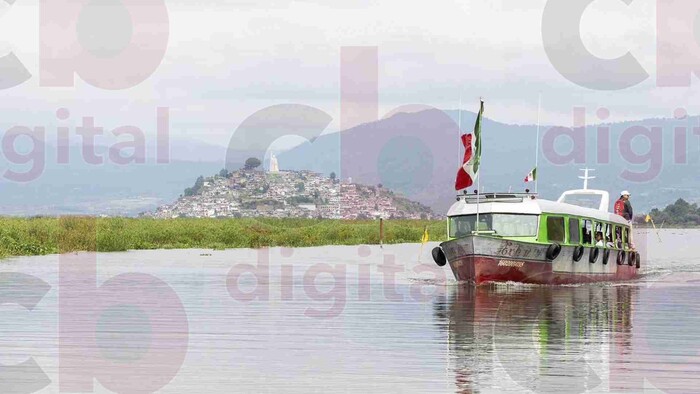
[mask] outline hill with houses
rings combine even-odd
[[[350,180],[340,181],[332,172],[329,177],[310,171],[276,171],[268,172],[247,168],[231,172],[223,170],[218,174],[207,178],[200,176],[192,187],[186,189],[183,194],[173,203],[158,207],[154,212],[144,213],[143,216],[158,218],[189,217],[193,218],[212,217],[228,218],[239,217],[310,218],[335,219],[372,219],[376,218],[397,219],[433,219],[440,218],[429,207],[410,200],[380,185],[372,186],[354,183]]]

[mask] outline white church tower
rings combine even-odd
[[[278,173],[279,171],[279,167],[277,159],[275,155],[273,153],[270,158],[269,172],[272,173]]]

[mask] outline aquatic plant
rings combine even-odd
[[[273,219],[190,219],[184,218],[164,220],[141,218],[101,218],[77,216],[21,218],[0,217],[0,257],[62,253],[78,251],[94,251],[107,252],[149,249],[198,248],[206,249],[255,248],[270,246],[309,247],[313,246],[375,244],[380,243],[379,220]],[[385,220],[384,225],[384,243],[419,243],[425,227],[427,225],[431,240],[444,240],[446,236],[444,222],[419,220]]]

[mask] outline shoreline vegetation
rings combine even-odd
[[[333,245],[380,244],[380,220],[241,218],[216,219],[212,218],[187,218],[165,219],[113,217],[103,218],[80,216],[60,217],[0,217],[0,259],[16,256],[33,256],[82,251],[115,252],[131,250],[180,249],[219,249],[275,247],[307,247]],[[431,241],[446,240],[446,226],[444,220],[384,219],[383,244],[420,243],[426,225]],[[700,208],[696,203],[691,204],[679,198],[675,203],[669,205],[662,210],[654,209],[649,212],[658,229],[687,229],[700,228]],[[635,229],[652,229],[651,223],[644,223],[645,214],[635,217]]]
[[[655,208],[649,211],[649,215],[657,228],[696,228],[700,227],[700,208],[697,203],[690,203],[679,197],[678,200],[662,209]],[[646,227],[652,227],[652,223],[645,223],[646,213],[635,218],[635,226]]]
[[[142,218],[103,218],[70,216],[65,217],[44,217],[28,218],[0,217],[0,259],[17,256],[32,256],[83,251],[116,252],[131,250],[176,249],[216,249],[276,247],[306,247],[332,245],[380,244],[380,220],[284,219],[190,219],[184,218],[161,220]],[[384,244],[407,243],[420,243],[426,225],[431,240],[446,240],[446,228],[444,220],[383,220]]]

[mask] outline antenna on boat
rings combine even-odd
[[[536,150],[535,170],[536,172],[538,168],[539,150],[540,122],[541,100],[541,91],[538,95],[538,101],[537,124],[536,146]],[[534,183],[534,194],[537,195],[538,191],[538,178],[540,177],[535,176]]]
[[[580,176],[577,178],[585,180],[584,181],[583,190],[588,190],[588,180],[594,179],[597,177],[593,176],[589,176],[589,171],[596,171],[593,169],[586,168],[582,169],[579,169],[584,172],[584,176]]]
[[[480,174],[477,174],[477,189],[476,187],[477,194],[477,198],[476,221],[476,234],[480,233],[479,232],[479,219],[480,213],[479,206],[481,198],[480,193],[481,192],[480,181],[481,177]],[[480,114],[483,114],[483,110],[482,112],[481,109],[483,106],[484,100],[482,96],[478,99],[480,100]],[[481,123],[479,123],[479,128],[481,127]],[[481,166],[479,162],[479,169]],[[475,151],[474,154],[478,154]],[[480,121],[479,118],[476,119]],[[478,159],[480,162],[480,157]]]

